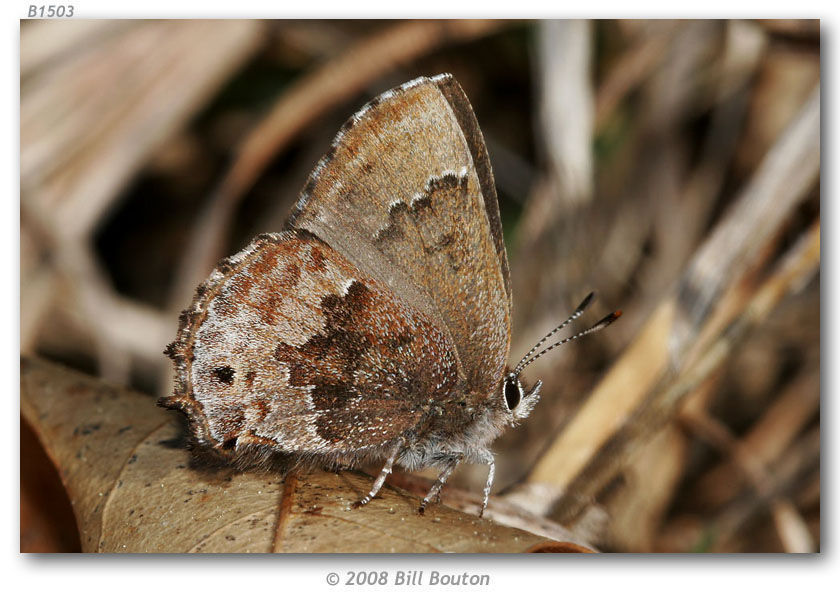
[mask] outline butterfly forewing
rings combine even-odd
[[[493,180],[483,140],[470,106],[458,84],[449,76],[416,80],[380,96],[365,107],[345,124],[330,150],[312,174],[289,225],[311,231],[351,261],[357,268],[385,284],[394,294],[438,324],[457,351],[460,374],[474,401],[484,401],[502,377],[509,349],[510,302],[508,273]]]

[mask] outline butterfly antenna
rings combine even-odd
[[[553,349],[568,342],[575,340],[605,328],[618,319],[622,313],[620,310],[609,314],[590,327],[578,333],[557,342],[544,349],[526,361],[520,361],[513,373],[518,376],[525,367]]]
[[[519,362],[513,372],[518,374],[524,366],[523,364],[547,339],[576,319],[585,311],[594,298],[594,292],[590,292],[570,316],[563,322],[548,333],[532,347],[532,348]]]

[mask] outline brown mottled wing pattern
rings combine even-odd
[[[450,75],[419,79],[383,94],[366,105],[343,126],[331,148],[313,172],[289,224],[314,233],[364,271],[385,284],[405,302],[429,316],[442,329],[457,350],[459,370],[474,403],[485,401],[503,376],[509,352],[510,299],[508,267],[501,231],[495,187],[482,135],[463,91]]]
[[[314,236],[300,230],[260,236],[247,249],[222,262],[199,290],[191,310],[185,312],[178,339],[168,349],[178,368],[175,395],[162,401],[187,413],[197,439],[225,451],[242,445],[264,445],[287,453],[330,454],[385,445],[419,424],[431,407],[451,394],[458,383],[456,358],[443,332],[418,310],[408,305]]]

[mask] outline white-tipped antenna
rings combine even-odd
[[[552,335],[580,316],[593,299],[595,293],[590,293],[581,304],[569,318],[539,341],[523,358],[517,365],[513,372],[517,377],[524,368],[548,352],[559,346],[600,330],[608,326],[620,317],[622,313],[621,311],[616,311],[607,315],[595,324],[580,332],[557,342],[551,345],[532,356],[536,349]]]

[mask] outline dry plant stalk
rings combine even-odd
[[[651,31],[635,40],[625,53],[611,66],[598,91],[594,110],[595,114],[594,123],[595,130],[601,130],[614,111],[626,95],[649,76],[667,56],[672,39],[680,31],[680,23],[664,22],[660,27],[657,23],[657,30]]]
[[[760,27],[751,22],[734,21],[726,23],[721,55],[715,59],[713,105],[708,131],[704,133],[699,161],[677,184],[681,189],[665,193],[664,198],[678,195],[678,200],[663,202],[653,222],[657,259],[645,261],[637,286],[641,293],[624,306],[628,315],[637,315],[641,324],[649,306],[657,301],[679,276],[693,250],[701,241],[742,133],[752,80],[765,54],[767,40]],[[656,546],[656,535],[683,478],[692,442],[677,423],[671,423],[626,466],[621,490],[607,499],[606,511],[613,517],[609,531],[611,548],[632,551],[652,551]],[[685,402],[685,410],[704,407],[715,397],[723,379],[717,375],[704,382]],[[664,171],[687,170],[689,166],[667,158],[674,154],[684,156],[679,151],[681,140],[668,135],[665,154],[660,166]],[[654,43],[647,37],[637,44],[640,59],[653,60],[646,49]],[[688,24],[679,23],[659,35],[663,38],[670,38]],[[661,176],[663,193],[671,185],[675,174]],[[615,75],[620,81],[624,74],[616,65]],[[636,48],[630,48],[628,59],[634,59]],[[601,87],[602,91],[609,86],[611,74]],[[650,474],[655,474],[656,485],[651,485]],[[674,44],[673,51],[678,51],[679,44]]]
[[[793,494],[798,483],[819,467],[820,454],[820,433],[818,428],[813,428],[787,450],[786,455],[774,464],[770,476],[766,482],[766,489],[756,494],[746,496],[730,504],[707,523],[705,528],[716,536],[710,550],[716,552],[740,551],[735,535],[762,510],[770,507],[776,530],[783,542],[788,545],[787,552],[811,552],[816,550],[814,542],[808,533],[803,530],[802,519],[791,506],[787,499]]]
[[[761,417],[742,438],[736,441],[731,449],[729,460],[720,464],[703,475],[693,488],[692,495],[697,503],[711,509],[720,508],[735,498],[748,482],[744,475],[776,462],[817,413],[819,409],[820,391],[819,372],[810,371],[800,375],[785,387]],[[738,463],[758,466],[745,468]]]
[[[586,507],[583,498],[593,498],[620,469],[631,454],[646,443],[650,436],[668,422],[694,390],[723,364],[740,342],[757,324],[762,322],[785,296],[798,290],[819,269],[820,227],[817,221],[786,256],[777,269],[750,299],[739,316],[732,320],[725,329],[719,332],[718,337],[692,351],[693,357],[677,375],[661,379],[638,409],[607,443],[604,448],[572,482],[567,493],[554,508],[555,515],[562,522],[574,521]]]
[[[733,434],[725,424],[705,413],[683,414],[683,423],[700,437],[708,442],[722,453],[730,455],[734,462],[756,491],[758,497],[770,499],[770,505],[777,531],[782,539],[786,552],[813,552],[814,543],[809,534],[802,518],[794,506],[788,499],[778,496],[779,492],[774,492],[774,478],[766,464],[752,455],[744,451]],[[733,531],[725,531],[723,539],[726,541]]]
[[[680,291],[665,299],[628,349],[594,391],[583,407],[533,469],[529,477],[530,482],[550,483],[566,494],[562,509],[567,518],[573,519],[617,470],[622,443],[610,442],[622,426],[630,420],[666,421],[671,413],[657,414],[665,407],[647,400],[658,389],[661,393],[677,380],[671,369],[676,365],[690,365],[700,352],[723,331],[723,326],[737,310],[721,322],[710,317],[711,308],[724,289],[736,281],[750,259],[770,239],[815,180],[819,171],[819,92],[817,88],[796,119],[768,155],[753,179],[727,216],[715,229],[698,251],[681,283]]]

